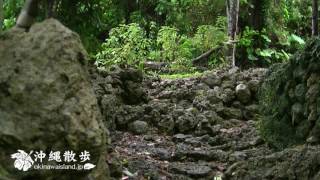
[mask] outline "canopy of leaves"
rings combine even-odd
[[[226,13],[225,0],[79,0],[55,0],[54,16],[66,25],[81,35],[84,44],[92,56],[97,58],[97,65],[102,66],[126,63],[138,65],[148,60],[169,62],[173,65],[183,66],[192,70],[192,59],[211,49],[222,47],[227,40],[226,35]],[[278,62],[286,61],[292,53],[303,46],[305,39],[310,36],[311,18],[311,1],[303,0],[288,1],[284,0],[271,1],[267,0],[240,0],[240,9],[239,30],[237,40],[237,57],[238,65],[250,66],[254,65],[263,66]],[[13,26],[23,4],[24,0],[5,0],[2,8],[4,11],[3,30]],[[209,57],[209,64],[219,65],[224,62],[224,51],[216,51]],[[44,19],[48,10],[46,1],[41,1],[39,17],[39,21]]]

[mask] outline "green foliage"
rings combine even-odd
[[[102,44],[102,51],[96,55],[96,65],[101,66],[107,67],[116,64],[127,64],[136,66],[141,67],[141,65],[145,60],[150,59],[155,61],[159,61],[170,62],[173,66],[181,66],[186,65],[186,58],[192,56],[192,53],[190,51],[192,44],[191,40],[184,36],[179,36],[177,29],[165,26],[160,29],[157,35],[156,39],[146,38],[146,32],[137,24],[130,24],[128,25],[122,25],[118,27],[111,30],[108,38],[105,43]]]
[[[225,0],[205,0],[207,1],[199,0],[157,0],[155,11],[160,15],[165,16],[165,24],[174,26],[181,30],[182,33],[189,33],[194,31],[199,26],[205,24],[211,24],[215,23],[217,17],[225,14]]]
[[[211,49],[217,49],[209,60],[210,67],[216,67],[225,62],[223,44],[227,39],[226,35],[225,0],[136,0],[132,1],[126,0],[55,0],[59,4],[55,10],[55,17],[71,29],[79,33],[86,48],[90,54],[96,56],[98,66],[107,66],[126,62],[138,66],[145,60],[162,61],[170,62],[172,69],[186,69],[192,72],[191,63],[192,59]],[[273,63],[287,61],[288,57],[298,49],[303,48],[304,41],[310,32],[311,0],[296,0],[292,1],[284,0],[275,1],[263,0],[240,0],[240,7],[239,36],[237,46],[237,59],[241,64],[254,65],[269,65]],[[24,0],[4,0],[4,30],[14,26],[17,17],[23,4]],[[41,1],[39,21],[45,18],[46,8],[46,1]],[[123,39],[120,35],[111,31],[117,31],[125,33],[127,40],[118,42],[114,39]],[[136,33],[130,32],[129,28],[136,29]],[[120,24],[127,24],[122,27]]]
[[[97,63],[98,66],[103,66],[107,67],[116,64],[124,64],[124,63],[137,66],[141,66],[145,60],[149,60],[169,63],[172,71],[177,72],[191,72],[195,69],[192,66],[192,59],[211,49],[219,47],[224,42],[227,40],[226,31],[226,17],[219,17],[216,26],[208,25],[199,26],[194,36],[188,36],[180,33],[177,28],[166,26],[158,27],[155,23],[151,23],[149,31],[149,36],[147,37],[147,32],[137,24],[123,25],[120,26],[111,30],[108,38],[102,46],[102,51],[96,55]],[[210,64],[215,65],[223,62],[223,58],[222,54],[217,55],[210,59]]]
[[[283,1],[279,1],[276,3],[271,3],[271,7],[269,11],[270,16],[268,16],[268,24],[267,28],[271,31],[290,31],[290,33],[296,34],[301,36],[302,35],[306,35],[310,34],[310,30],[311,23],[310,19],[312,11],[311,8],[311,2],[313,1],[305,0],[285,1],[281,0]]]
[[[288,39],[289,45],[293,43],[298,43],[300,45],[304,45],[305,43],[305,41],[300,37],[294,34],[291,34]]]
[[[4,16],[3,29],[8,29],[14,26],[16,22],[16,18],[18,15],[20,10],[23,5],[24,0],[4,0],[4,4],[3,8],[4,12]]]
[[[224,42],[226,42],[228,39],[226,31],[226,26],[227,28],[226,22],[226,18],[221,16],[222,17],[218,17],[215,25],[205,25],[199,26],[193,38],[193,42],[197,51],[196,54],[199,55],[211,49],[216,49],[214,48],[222,47]],[[225,62],[224,57],[224,53],[222,52],[218,52],[212,56],[209,60],[209,64],[213,67]]]
[[[79,33],[86,48],[90,52],[95,52],[100,47],[100,43],[98,37],[101,32],[111,24],[115,25],[119,23],[117,17],[116,19],[117,13],[113,9],[114,7],[110,1],[111,0],[83,0],[79,1],[75,0],[58,0],[59,4],[58,8],[55,11],[55,17],[67,26],[78,33]],[[115,18],[112,20],[106,19],[106,17],[111,17]],[[41,15],[46,14],[43,9]],[[114,14],[110,16],[110,12],[114,12]]]
[[[194,38],[195,42],[197,48],[204,48],[204,50],[208,50],[216,47],[220,45],[220,43],[227,40],[226,34],[225,31],[221,30],[218,28],[214,26],[210,25],[201,25],[203,26],[199,26],[196,33]]]
[[[3,27],[4,29],[8,29],[14,26],[16,22],[16,18],[11,18],[9,19],[4,19],[3,23]]]
[[[311,19],[310,21],[311,13],[311,1],[303,0],[288,1],[286,0],[274,1],[262,0],[264,1],[252,0],[241,0],[240,11],[240,33],[238,46],[237,57],[241,62],[240,64],[267,66],[273,63],[287,61],[288,57],[299,49],[304,46],[304,40],[310,35]],[[269,40],[268,40],[261,35],[267,36]]]
[[[246,54],[246,57],[241,58],[247,58],[251,64],[259,63],[262,64],[268,64],[277,63],[281,62],[288,61],[292,53],[304,46],[305,42],[302,38],[294,34],[291,34],[286,36],[277,42],[273,42],[269,37],[266,30],[262,30],[261,32],[246,27],[242,33],[240,37],[238,45],[239,49],[246,51],[242,54]]]
[[[179,37],[177,29],[175,28],[165,26],[161,28],[158,34],[157,40],[157,44],[161,47],[162,51],[162,56],[166,62],[172,62],[177,58],[178,54],[178,49],[180,37]]]
[[[161,53],[161,57],[162,61],[173,63],[171,65],[173,69],[179,69],[185,67],[191,67],[191,61],[194,49],[193,44],[191,39],[184,35],[179,34],[177,29],[171,27],[163,26],[159,31],[156,41],[158,46]]]
[[[56,7],[55,12],[55,17],[61,21],[67,26],[80,34],[82,39],[85,46],[90,52],[94,52],[100,45],[98,41],[97,37],[110,23],[114,22],[113,25],[116,25],[120,22],[116,20],[117,14],[113,12],[113,17],[107,12],[114,7],[109,0],[84,0],[80,1],[74,0],[56,0],[56,3],[60,5]],[[25,0],[4,0],[4,29],[12,28],[16,22],[16,18],[19,14]],[[43,20],[46,16],[46,1],[40,1],[40,8],[38,20]],[[110,17],[115,18],[112,22]]]
[[[96,55],[96,64],[99,66],[103,66],[107,67],[116,64],[127,64],[136,66],[140,68],[145,59],[146,61],[149,51],[150,45],[150,41],[146,37],[145,31],[137,24],[133,24],[135,23],[127,25],[121,25],[118,27],[111,30],[108,38],[105,43],[102,44],[102,51]]]
[[[136,23],[144,27],[146,27],[148,24],[147,20],[143,15],[141,11],[136,11],[132,13],[131,13],[130,17],[130,21],[133,23]]]

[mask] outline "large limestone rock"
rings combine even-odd
[[[251,93],[247,85],[243,84],[238,84],[240,85],[236,86],[236,93],[238,100],[244,104],[248,103],[251,99]]]
[[[0,35],[0,160],[0,179],[107,179],[108,172],[105,161],[106,141],[106,130],[102,123],[100,113],[98,109],[96,98],[89,82],[86,67],[87,55],[81,43],[78,35],[66,28],[56,20],[51,19],[34,25],[29,32],[24,32],[18,29],[12,29]],[[16,153],[18,149],[28,152],[41,150],[47,153],[47,158],[50,151],[61,151],[72,150],[78,154],[85,150],[91,154],[89,162],[97,166],[91,170],[82,171],[68,170],[36,170],[32,168],[25,172],[20,171],[14,168],[14,159],[11,159],[11,154]],[[44,164],[49,164],[48,159],[44,159]],[[77,156],[77,163],[82,164]],[[33,154],[30,155],[34,159]]]
[[[270,144],[278,148],[283,148],[290,145],[304,143],[307,141],[309,143],[320,143],[320,98],[319,94],[320,90],[320,39],[318,38],[310,41],[306,46],[304,50],[298,53],[291,59],[289,63],[276,65],[271,68],[268,77],[263,84],[261,93],[260,94],[260,101],[262,108],[262,119],[260,125],[261,133]]]

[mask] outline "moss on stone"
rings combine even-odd
[[[296,144],[304,143],[309,136],[320,136],[320,124],[318,108],[320,104],[313,98],[319,95],[319,88],[315,90],[313,89],[312,85],[319,85],[320,69],[320,38],[316,38],[309,41],[305,48],[293,56],[289,62],[284,64],[277,64],[271,67],[263,84],[259,93],[259,97],[262,117],[260,118],[259,129],[262,136],[270,145],[280,149]],[[296,104],[302,105],[301,112],[297,116],[296,109],[292,107]],[[312,74],[316,74],[316,80],[312,79],[312,84],[308,85],[307,81],[311,76]],[[315,113],[317,117],[313,117]]]

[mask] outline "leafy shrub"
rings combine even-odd
[[[145,30],[141,29],[138,24],[133,23],[128,25],[121,25],[118,27],[111,30],[108,38],[105,43],[102,44],[102,51],[96,55],[96,63],[99,67],[103,66],[107,67],[114,64],[127,64],[136,66],[140,66],[147,58],[149,52],[150,46],[150,40],[146,36]]]
[[[285,36],[277,36],[277,34],[274,34],[278,40],[273,42],[269,37],[265,29],[260,32],[246,27],[242,33],[239,40],[238,45],[239,50],[240,48],[240,54],[244,55],[244,57],[238,57],[243,61],[248,62],[251,64],[265,65],[269,65],[273,63],[277,63],[281,62],[288,61],[292,53],[301,48],[306,42],[300,37],[294,34],[288,34]],[[285,32],[280,33],[285,35]]]
[[[167,61],[168,62],[172,62],[177,58],[178,54],[178,49],[180,37],[178,33],[178,30],[175,28],[165,26],[161,28],[158,34],[157,40],[157,44],[161,47],[163,60]]]
[[[150,23],[150,27],[147,35],[146,31],[137,24],[121,25],[118,27],[112,29],[109,34],[109,38],[102,45],[102,51],[96,55],[96,64],[101,67],[108,67],[114,64],[127,64],[141,67],[141,66],[145,60],[164,62],[169,63],[172,71],[179,72],[191,72],[195,69],[192,66],[192,59],[211,49],[218,47],[227,40],[225,23],[226,19],[223,17],[217,19],[217,26],[207,25],[199,26],[194,36],[181,35],[176,27],[165,26],[159,27],[153,22]],[[223,62],[223,52],[212,56],[210,63],[214,65]]]
[[[23,0],[18,0],[12,1],[6,0],[4,1],[3,2],[3,7],[1,7],[0,8],[2,8],[4,17],[3,22],[3,27],[0,27],[1,28],[5,29],[5,30],[10,28],[14,26],[16,22],[16,18],[19,13],[20,10],[24,2]]]
[[[205,25],[199,26],[195,35],[193,38],[194,46],[195,44],[196,54],[199,55],[211,49],[214,49],[219,47],[223,47],[223,43],[227,41],[228,37],[227,38],[226,27],[227,27],[226,22],[226,18],[221,16],[217,18],[217,21],[215,25]],[[224,57],[224,53],[220,51],[218,51],[213,54],[209,60],[209,65],[213,66],[214,67],[217,65],[225,62]]]
[[[8,29],[12,27],[16,24],[16,18],[12,18],[8,19],[4,19],[3,24],[3,29]]]
[[[203,26],[199,26],[195,35],[193,39],[194,39],[195,45],[198,49],[203,49],[203,51],[205,51],[216,47],[220,45],[221,42],[225,42],[227,39],[226,33],[217,27],[216,26],[208,25],[201,25]]]
[[[193,71],[192,67],[192,63],[191,61],[194,49],[194,45],[191,38],[188,37],[184,35],[179,34],[177,29],[171,27],[163,26],[159,31],[157,37],[157,44],[161,57],[162,60],[171,63],[171,69],[176,72],[184,72]]]
[[[215,23],[217,17],[225,12],[225,0],[154,0],[151,2],[157,2],[155,10],[157,14],[165,17],[165,22],[164,24],[177,27],[182,33],[187,34],[194,33],[194,32],[198,26],[206,24],[211,24]]]

